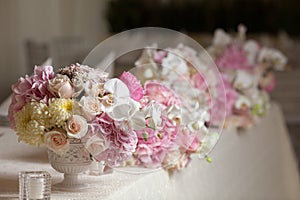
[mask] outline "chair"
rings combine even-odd
[[[57,37],[52,40],[51,41],[50,47],[51,56],[53,59],[53,65],[59,67],[67,66],[71,64],[80,63],[82,62],[86,54],[85,45],[83,40],[82,37],[72,36],[65,36],[61,37]]]
[[[31,74],[35,65],[40,65],[48,58],[50,54],[49,50],[49,46],[47,43],[43,42],[39,42],[29,39],[31,40],[27,40],[25,44],[25,48],[27,61],[27,66],[26,73]]]

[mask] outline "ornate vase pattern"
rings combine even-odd
[[[89,153],[84,147],[80,140],[72,140],[71,142],[70,140],[70,145],[69,150],[65,153],[61,155],[57,154],[50,150],[48,150],[48,158],[50,163],[53,168],[59,172],[64,173],[64,179],[63,181],[59,183],[54,185],[53,187],[59,190],[74,190],[83,189],[89,186],[85,183],[81,183],[78,179],[78,174],[87,170],[88,170],[89,167],[92,161]]]

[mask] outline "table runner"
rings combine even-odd
[[[72,193],[55,191],[52,192],[51,199],[166,199],[170,200],[183,199],[191,200],[206,199],[279,199],[292,200],[300,199],[300,188],[298,171],[291,145],[280,108],[277,104],[273,103],[268,114],[259,124],[248,130],[239,133],[233,130],[224,130],[220,140],[210,156],[214,159],[212,164],[205,161],[194,158],[188,167],[182,171],[174,173],[171,177],[163,170],[158,170],[152,173],[144,174],[129,174],[116,171],[111,174],[100,176],[90,176],[83,173],[80,177],[82,181],[90,183],[90,188],[86,191]],[[52,169],[47,159],[46,149],[31,147],[25,144],[17,142],[17,137],[11,129],[0,126],[0,133],[4,133],[0,140],[0,199],[16,199],[18,195],[18,172],[24,170],[46,170],[52,175],[53,183],[61,181],[63,175]]]

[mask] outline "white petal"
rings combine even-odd
[[[113,94],[114,94],[115,98],[120,98],[129,97],[130,95],[128,87],[120,80],[116,78],[114,78],[108,81],[104,84],[104,89],[109,92]]]
[[[132,121],[132,128],[135,130],[140,130],[144,128],[145,128],[146,121],[145,120],[144,115],[143,113],[138,111],[139,112],[137,112],[133,115],[131,119]]]
[[[120,104],[118,105],[117,105],[111,108],[111,112],[108,112],[108,115],[113,119],[118,121],[123,120],[129,119],[130,115],[131,105],[127,104]]]

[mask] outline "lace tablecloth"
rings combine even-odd
[[[138,199],[142,200],[147,199],[189,200],[208,199],[274,199],[287,200],[300,199],[300,189],[299,176],[296,163],[282,115],[281,111],[277,104],[272,104],[270,111],[266,117],[256,126],[244,132],[238,133],[231,130],[224,131],[220,141],[212,153],[213,163],[208,163],[202,160],[194,159],[186,169],[170,176],[162,170],[147,174],[129,174],[118,172],[100,176],[90,176],[83,173],[80,177],[82,181],[90,183],[90,188],[86,191],[70,193],[66,192],[53,191],[51,199]],[[51,168],[48,162],[46,150],[42,148],[35,148],[17,142],[17,138],[12,130],[4,127],[0,127],[0,149],[0,199],[17,199],[18,193],[18,172],[25,170],[46,170],[51,174],[53,183],[58,182],[62,179],[62,175]]]

